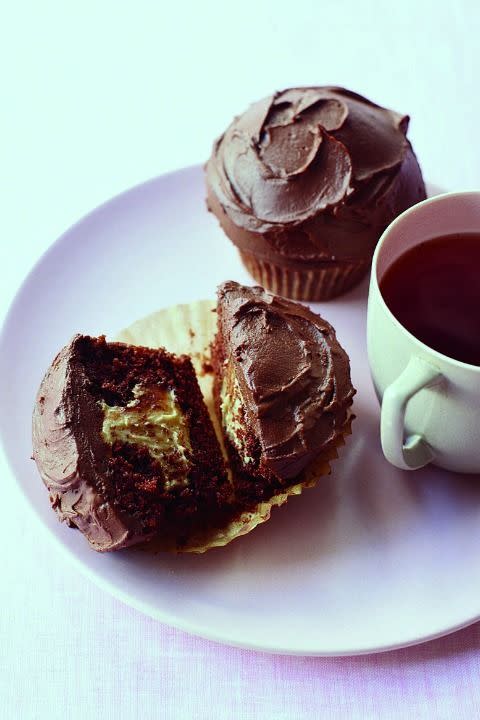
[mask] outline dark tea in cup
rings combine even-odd
[[[437,237],[414,246],[398,257],[387,270],[379,283],[380,291],[387,305],[395,317],[412,335],[431,348],[458,361],[480,366],[480,233],[463,233]]]

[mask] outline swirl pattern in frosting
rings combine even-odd
[[[227,234],[239,248],[279,263],[283,259],[289,262],[364,259],[370,256],[381,232],[395,216],[426,196],[420,169],[406,135],[409,118],[375,104],[359,95],[339,87],[288,88],[251,105],[246,112],[236,118],[216,142],[206,167],[207,203]]]

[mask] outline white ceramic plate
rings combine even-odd
[[[394,469],[383,458],[379,442],[379,409],[369,376],[365,340],[367,282],[337,301],[316,306],[334,326],[351,359],[353,382],[357,389],[353,433],[328,479],[273,513],[270,521],[247,536],[203,556],[144,555],[131,550],[105,555],[92,552],[81,534],[59,523],[49,506],[48,495],[31,460],[30,421],[34,397],[42,376],[57,351],[77,331],[110,336],[140,317],[167,305],[214,296],[215,286],[225,278],[251,283],[232,246],[205,208],[201,168],[193,167],[149,181],[108,202],[75,225],[43,256],[18,292],[6,321],[0,343],[0,424],[6,454],[18,483],[33,510],[60,547],[87,576],[125,602],[166,623],[221,642],[277,652],[322,655],[356,654],[404,646],[443,634],[479,619],[480,609],[480,478],[459,476],[432,468],[410,474]]]

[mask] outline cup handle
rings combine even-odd
[[[418,469],[426,465],[434,459],[434,453],[420,434],[412,434],[404,440],[404,432],[405,413],[409,400],[423,388],[435,385],[442,379],[442,375],[437,368],[417,356],[413,356],[402,373],[384,392],[381,410],[381,443],[384,454],[388,461],[397,467],[406,470],[413,470]]]

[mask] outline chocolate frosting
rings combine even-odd
[[[217,217],[226,233],[240,249],[280,264],[297,264],[344,260],[369,259],[381,232],[404,209],[425,198],[425,189],[419,166],[406,135],[409,118],[379,106],[359,95],[338,87],[310,87],[284,90],[251,105],[243,115],[236,117],[223,135],[215,142],[211,156],[206,166],[207,205]]]
[[[262,453],[262,462],[280,478],[287,479],[295,477],[320,453],[335,442],[344,431],[355,391],[351,385],[349,358],[338,342],[333,327],[326,321],[304,306],[268,293],[259,287],[245,287],[230,281],[222,284],[218,291],[218,308],[220,328],[227,353],[233,362],[242,395],[248,425],[260,442]]]
[[[101,483],[99,468],[106,453],[106,447],[101,438],[103,413],[88,389],[88,380],[80,360],[77,346],[82,336],[77,335],[57,356],[43,379],[36,400],[33,416],[33,455],[43,480],[49,492],[52,506],[61,520],[80,529],[94,550],[103,551],[118,549],[146,539],[132,519],[122,519],[110,503],[106,501],[99,490]]]

